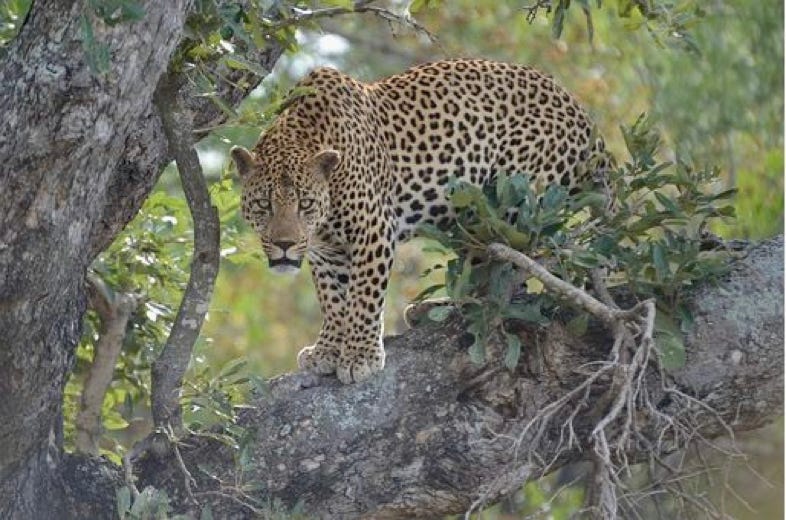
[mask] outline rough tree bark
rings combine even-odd
[[[104,80],[91,75],[82,53],[80,21],[82,1],[36,1],[25,26],[0,65],[0,112],[5,122],[0,129],[0,158],[3,195],[0,199],[0,329],[2,336],[0,354],[0,392],[4,397],[0,409],[0,517],[55,518],[61,490],[58,468],[63,388],[79,334],[85,306],[84,275],[92,259],[92,241],[113,184],[126,172],[117,172],[130,132],[147,112],[158,75],[165,70],[178,41],[185,14],[185,0],[162,3],[147,2],[145,22],[116,28],[100,28],[100,40],[108,43],[113,51],[111,76]],[[157,170],[147,169],[143,173],[154,178]]]
[[[298,373],[271,380],[269,396],[259,397],[241,422],[253,433],[249,462],[239,474],[232,449],[210,440],[186,438],[181,452],[186,465],[199,481],[193,495],[211,504],[214,516],[252,518],[260,504],[277,497],[290,507],[302,500],[309,518],[394,518],[429,517],[465,511],[476,501],[492,502],[527,481],[541,476],[548,461],[551,469],[588,457],[587,442],[598,418],[590,403],[572,420],[581,449],[560,450],[561,426],[574,408],[568,405],[557,412],[533,456],[530,443],[537,427],[522,437],[522,430],[539,412],[571,390],[583,379],[588,363],[604,359],[611,346],[609,331],[595,324],[584,337],[574,337],[556,322],[543,331],[519,328],[525,350],[515,374],[494,363],[480,369],[470,362],[462,322],[454,318],[445,324],[425,326],[386,341],[389,362],[382,374],[365,383],[345,387],[332,378],[315,379]],[[780,416],[783,403],[783,241],[781,237],[757,246],[720,284],[703,286],[689,297],[696,322],[686,340],[687,364],[671,375],[675,389],[697,400],[691,411],[702,426],[693,433],[711,438],[729,433],[718,417],[734,430],[756,429]],[[158,460],[151,456],[137,462],[142,484],[165,489],[183,509],[182,473],[175,460]],[[663,387],[655,370],[644,383],[662,413],[686,413]],[[646,458],[647,448],[641,446],[627,454],[632,461]],[[262,490],[245,497],[237,490],[252,483]],[[590,395],[600,397],[610,381],[598,383]]]
[[[108,27],[95,20],[95,40],[110,47],[110,71],[99,78],[88,69],[82,44],[81,17],[85,10],[84,2],[73,0],[36,0],[20,33],[7,49],[0,64],[0,187],[0,396],[0,518],[59,518],[62,514],[67,486],[60,471],[73,461],[61,459],[62,401],[64,383],[72,364],[86,303],[84,284],[86,270],[94,258],[136,213],[171,157],[152,99],[160,77],[164,74],[182,36],[183,26],[192,3],[187,0],[138,2],[146,13],[142,21]],[[223,117],[220,108],[186,90],[181,96],[192,113],[194,127],[214,125]],[[273,43],[251,57],[269,70],[282,52],[280,46]],[[238,102],[248,92],[235,90],[232,72],[218,90],[230,102]]]

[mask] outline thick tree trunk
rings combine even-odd
[[[458,318],[441,325],[429,325],[387,340],[388,364],[382,374],[368,382],[344,387],[331,377],[317,380],[302,374],[286,375],[271,381],[269,395],[259,397],[241,422],[253,434],[242,470],[236,464],[236,453],[222,444],[198,438],[186,439],[182,451],[185,464],[200,481],[194,496],[211,505],[214,516],[252,518],[258,505],[279,497],[288,508],[301,500],[309,517],[334,518],[433,517],[467,510],[474,501],[491,502],[542,474],[549,460],[551,471],[566,463],[584,460],[589,455],[586,442],[599,416],[592,406],[608,387],[608,381],[598,383],[592,390],[588,405],[572,419],[579,445],[565,451],[563,424],[576,406],[571,401],[556,413],[537,446],[532,444],[539,425],[524,433],[525,426],[540,412],[577,386],[590,363],[605,359],[611,344],[609,332],[596,325],[582,338],[571,336],[559,323],[539,332],[527,327],[519,331],[525,347],[519,367],[514,374],[494,363],[480,369],[468,361],[466,335]],[[719,417],[734,430],[754,430],[782,414],[783,382],[783,237],[757,246],[720,285],[708,285],[692,293],[691,306],[696,322],[686,339],[687,364],[670,376],[674,389],[695,400],[687,407],[678,394],[666,392],[656,370],[643,381],[660,413],[687,416],[695,413],[697,428],[693,434],[715,437],[728,433]],[[151,455],[138,463],[142,483],[162,488],[183,508],[181,469],[174,460],[156,460]],[[631,461],[644,459],[653,448],[639,443],[627,455]],[[246,496],[237,491],[245,485],[258,489]],[[640,417],[637,422],[645,431],[652,423]],[[664,436],[663,451],[674,445]]]
[[[36,0],[19,36],[9,45],[0,63],[0,212],[0,437],[0,518],[61,518],[66,490],[60,474],[63,387],[71,366],[85,308],[84,278],[91,261],[137,212],[169,159],[166,140],[153,103],[154,92],[180,40],[190,0],[138,1],[145,12],[144,20],[108,27],[99,20],[92,19],[96,42],[108,45],[110,71],[104,76],[95,76],[86,64],[81,16],[90,12],[84,1]],[[182,90],[184,105],[192,109],[194,127],[218,123],[223,113],[203,98]],[[270,69],[282,51],[276,43],[254,55],[263,67]],[[247,91],[233,90],[231,81],[217,87],[228,101],[237,102]]]
[[[108,44],[112,52],[110,73],[104,79],[93,76],[85,63],[80,22],[84,2],[37,1],[25,26],[0,65],[0,109],[4,122],[0,130],[0,186],[0,332],[0,395],[0,518],[56,518],[62,492],[59,475],[62,392],[79,335],[85,306],[84,275],[92,259],[92,239],[104,211],[119,159],[123,156],[129,135],[149,109],[158,76],[163,73],[180,38],[187,1],[145,2],[145,22],[108,28],[96,24],[97,39]],[[154,180],[158,170],[150,168],[144,173]]]

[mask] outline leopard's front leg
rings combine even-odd
[[[304,348],[299,352],[297,360],[299,368],[321,374],[330,374],[335,372],[338,364],[343,339],[346,306],[346,297],[350,268],[350,264],[345,252],[337,248],[309,251],[309,260],[313,279],[322,314],[323,322],[316,344]]]
[[[347,309],[344,327],[344,339],[336,372],[339,379],[346,384],[363,381],[382,369],[385,363],[385,353],[382,342],[384,301],[394,254],[393,224],[383,223],[378,227],[370,227],[361,233],[351,251],[351,259],[348,288],[346,297]]]

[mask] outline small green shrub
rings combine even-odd
[[[711,192],[718,182],[718,169],[695,169],[680,160],[672,163],[655,159],[662,140],[644,115],[632,125],[621,129],[631,158],[608,175],[606,190],[589,185],[572,196],[560,185],[551,185],[537,194],[527,173],[497,176],[494,183],[481,188],[456,180],[450,185],[451,201],[458,214],[454,224],[444,230],[430,225],[420,227],[420,235],[437,241],[446,253],[456,255],[445,264],[445,291],[464,316],[476,341],[470,348],[471,359],[479,363],[486,359],[485,347],[491,334],[503,333],[507,341],[506,365],[511,369],[517,364],[521,347],[519,337],[506,331],[505,320],[514,319],[543,325],[563,303],[531,282],[528,286],[535,294],[523,301],[511,300],[512,288],[522,281],[510,264],[488,257],[486,247],[497,241],[536,258],[558,276],[580,288],[590,288],[593,272],[599,270],[607,286],[624,286],[638,298],[656,297],[659,308],[659,344],[665,365],[679,366],[684,359],[679,329],[690,325],[690,315],[681,300],[684,290],[699,281],[710,279],[726,271],[727,252],[703,249],[709,224],[715,219],[733,218],[734,208],[727,202],[735,190]],[[449,315],[449,307],[435,307],[427,314],[431,320],[440,321]],[[580,314],[569,325],[578,334],[586,328],[587,317]],[[613,210],[608,209],[611,198],[602,192],[613,193]],[[424,296],[442,287],[433,285]]]

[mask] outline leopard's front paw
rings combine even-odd
[[[308,371],[322,375],[327,375],[335,372],[338,364],[338,354],[337,350],[324,347],[317,345],[305,347],[298,353],[297,362],[300,369],[304,371]]]
[[[365,380],[383,369],[385,362],[385,353],[384,349],[381,345],[357,352],[353,352],[352,355],[342,353],[336,371],[337,376],[340,381],[345,384],[350,384],[354,382],[360,382]]]

